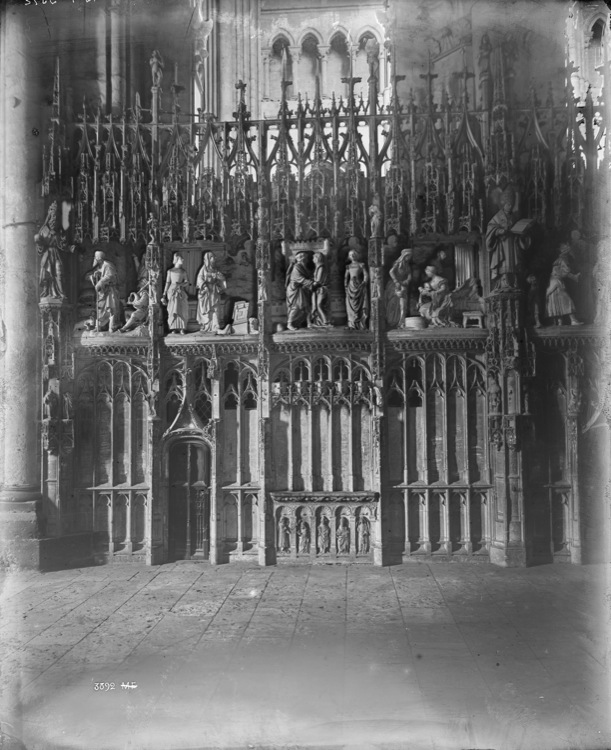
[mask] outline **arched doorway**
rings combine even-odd
[[[210,517],[210,449],[205,443],[194,441],[179,441],[170,446],[168,460],[169,491],[168,496],[168,560],[209,559]]]

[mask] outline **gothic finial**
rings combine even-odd
[[[420,78],[421,78],[427,81],[428,105],[430,111],[432,111],[434,107],[433,96],[433,80],[438,78],[438,74],[432,73],[433,67],[432,59],[430,50],[429,49],[428,58],[428,71],[424,74],[420,74]]]

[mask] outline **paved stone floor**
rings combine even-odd
[[[16,572],[5,574],[1,596],[2,731],[20,737],[28,750],[76,748],[80,750],[176,750],[184,748],[346,748],[588,750],[611,747],[607,669],[608,581],[605,567],[559,565],[517,570],[481,565],[412,564],[382,569],[358,565],[287,566],[268,568],[181,563],[157,567],[122,564],[44,574]],[[114,683],[114,690],[95,690],[95,683]]]

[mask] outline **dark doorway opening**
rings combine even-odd
[[[209,558],[210,512],[210,449],[203,443],[182,441],[172,445],[169,452],[168,548],[168,561]]]

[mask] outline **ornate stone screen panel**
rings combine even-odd
[[[394,551],[410,556],[422,554],[463,555],[486,554],[490,536],[490,488],[488,452],[485,358],[483,354],[428,352],[424,353],[405,353],[398,359],[393,359],[386,376],[387,471],[384,496],[388,498],[388,540]]]
[[[272,427],[273,487],[278,490],[313,492],[355,492],[370,491],[373,486],[372,435],[372,410],[374,391],[368,364],[363,359],[347,356],[296,356],[287,360],[275,370],[272,381]]]
[[[77,372],[75,391],[75,454],[73,463],[75,496],[79,498],[79,505],[71,522],[73,531],[92,531],[97,549],[103,553],[132,555],[136,553],[144,555],[149,537],[150,450],[148,420],[149,414],[147,380],[141,361],[130,358],[116,358],[87,363]]]
[[[257,487],[259,479],[258,403],[257,369],[251,365],[236,359],[225,362],[223,377],[222,404],[222,423],[223,439],[221,473],[222,485],[251,486]]]

